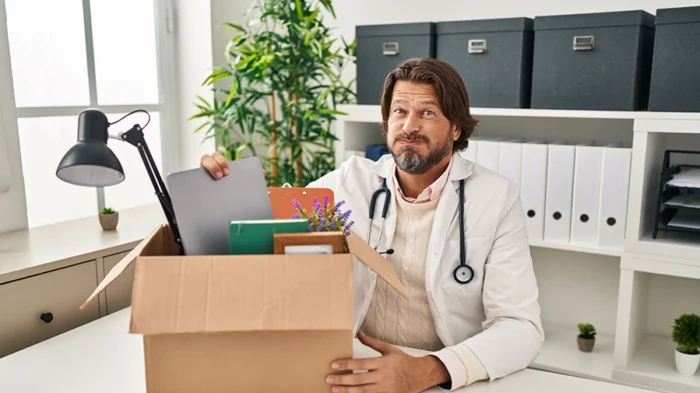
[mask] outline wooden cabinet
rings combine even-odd
[[[99,306],[97,302],[92,303],[82,310],[79,308],[97,286],[97,268],[96,259],[86,262],[0,285],[0,357],[2,357],[75,328],[99,318]]]
[[[106,309],[106,314],[110,314],[130,306],[135,270],[135,265],[133,262],[124,272],[105,289]],[[128,254],[128,251],[111,255],[103,258],[103,265],[105,276],[122,258]]]

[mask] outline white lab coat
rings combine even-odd
[[[425,282],[430,306],[438,335],[445,346],[466,345],[479,358],[492,381],[529,366],[537,356],[544,340],[538,301],[538,289],[529,249],[524,213],[517,187],[509,179],[470,161],[455,152],[447,185],[438,204],[427,253]],[[396,226],[395,184],[393,180],[394,160],[389,154],[376,162],[356,156],[346,161],[336,170],[311,183],[307,187],[324,187],[333,190],[335,201],[345,200],[344,209],[352,209],[351,218],[355,223],[353,229],[361,238],[366,239],[369,222],[369,205],[371,196],[385,177],[392,195],[379,251],[391,248]],[[356,259],[354,269],[355,309],[355,333],[359,329],[367,313],[377,279],[377,275]],[[475,279],[467,285],[455,282],[453,271],[459,264],[460,236],[458,219],[459,179],[465,179],[465,222],[467,254],[467,263],[475,270]],[[370,245],[375,247],[381,225],[382,196],[378,198]]]

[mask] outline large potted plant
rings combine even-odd
[[[264,161],[269,186],[288,184],[301,186],[335,169],[334,136],[331,131],[332,123],[341,112],[336,109],[339,104],[353,103],[355,94],[351,88],[353,81],[345,82],[341,79],[342,70],[353,60],[356,42],[348,43],[334,34],[324,21],[325,17],[336,17],[330,0],[257,0],[245,16],[246,24],[227,23],[236,33],[226,48],[227,65],[214,69],[203,83],[212,87],[214,94],[212,102],[198,96],[198,111],[192,118],[205,120],[196,132],[205,130],[206,138],[216,138],[217,149],[230,160],[247,155],[257,155]]]
[[[683,314],[674,320],[675,322],[672,331],[672,338],[676,344],[675,353],[675,364],[678,372],[683,375],[694,375],[697,371],[700,361],[700,316],[695,314]]]

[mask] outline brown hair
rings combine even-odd
[[[453,145],[453,151],[458,151],[466,149],[468,145],[468,139],[473,133],[478,121],[470,115],[469,100],[465,84],[456,70],[449,64],[433,58],[418,58],[407,60],[401,64],[386,77],[381,100],[382,124],[382,132],[386,137],[387,131],[387,121],[389,116],[394,86],[397,81],[404,80],[420,83],[427,83],[432,85],[436,91],[440,108],[452,125],[457,125],[461,130],[460,135]]]

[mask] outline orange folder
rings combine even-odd
[[[328,202],[329,206],[334,205],[334,195],[333,191],[327,188],[315,188],[293,187],[284,186],[282,187],[268,187],[268,191],[273,211],[274,219],[288,219],[299,213],[293,201],[297,200],[305,211],[312,213],[314,206],[314,197],[320,204],[324,204],[324,198],[328,196]]]

